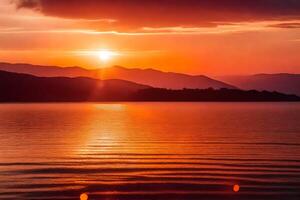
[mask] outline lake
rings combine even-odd
[[[7,200],[79,199],[81,193],[86,193],[91,200],[100,199],[109,200],[178,199],[182,200],[197,199],[256,199],[300,199],[300,103],[125,103],[71,104],[0,104],[0,199]],[[233,185],[239,186],[239,191],[233,191]]]

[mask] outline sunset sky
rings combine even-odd
[[[97,0],[0,0],[0,62],[6,62],[17,63],[21,62],[45,65],[74,66],[80,66],[88,68],[94,68],[115,65],[121,65],[127,67],[153,68],[168,71],[213,75],[268,73],[286,72],[293,73],[300,73],[300,0],[168,0],[111,0],[107,1]],[[100,56],[98,52],[109,51],[109,55]]]

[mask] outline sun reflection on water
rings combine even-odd
[[[80,200],[88,200],[88,196],[87,193],[82,193],[80,196]]]
[[[95,104],[95,107],[100,110],[115,111],[120,111],[124,109],[125,107],[125,105],[123,104],[111,104],[107,103],[109,104]]]
[[[240,188],[241,187],[237,184],[236,183],[233,187],[233,191],[235,192],[239,192]]]

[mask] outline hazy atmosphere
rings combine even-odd
[[[165,71],[172,71],[193,74],[222,75],[234,75],[264,73],[277,73],[281,72],[300,73],[300,2],[293,0],[262,0],[256,1],[248,0],[241,2],[236,0],[216,1],[204,0],[200,1],[194,0],[185,1],[175,0],[147,0],[143,1],[129,0],[125,2],[120,0],[108,1],[91,0],[87,1],[76,0],[66,1],[40,0],[0,0],[0,57],[1,61],[28,63],[44,65],[77,66],[93,68],[121,65],[126,67],[153,68]],[[102,50],[111,52],[112,58],[104,62],[99,60],[98,52]]]
[[[300,0],[0,0],[0,199],[7,200],[207,200],[300,200]]]

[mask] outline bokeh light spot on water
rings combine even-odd
[[[87,193],[82,193],[80,196],[80,200],[88,200],[88,196]]]
[[[234,184],[236,185],[233,185],[233,190],[234,192],[238,192],[240,190],[240,186],[238,184]]]

